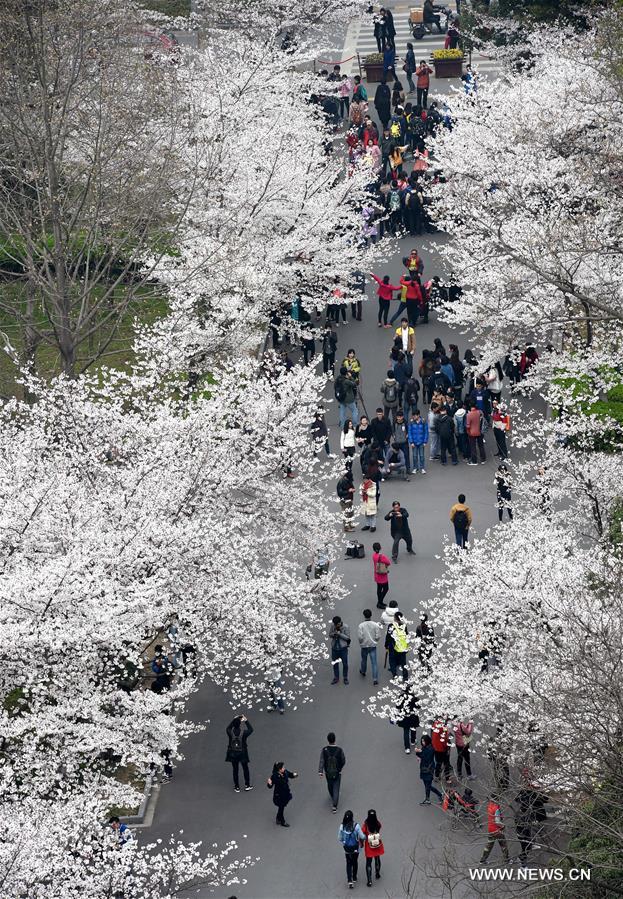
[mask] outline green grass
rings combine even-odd
[[[129,370],[134,361],[133,345],[137,319],[141,324],[150,325],[167,314],[166,298],[153,286],[145,286],[139,290],[126,311],[104,355],[91,366],[90,371],[96,371],[105,366],[121,370]],[[5,397],[17,396],[21,398],[23,394],[21,386],[16,383],[18,368],[2,346],[0,350],[0,396]],[[37,352],[37,373],[47,379],[61,372],[60,355],[55,346],[41,342]],[[0,332],[7,337],[12,347],[20,357],[23,350],[23,340],[22,329],[16,318],[6,311],[0,311]],[[9,304],[19,308],[24,302],[24,287],[19,281],[5,281],[0,284],[0,293],[4,306]],[[77,371],[81,370],[81,365],[89,356],[88,349],[85,345],[79,349]],[[45,318],[41,309],[36,317],[41,327],[45,327]],[[120,291],[126,290],[121,286]]]
[[[145,9],[150,10],[172,17],[188,17],[191,12],[191,0],[141,0],[141,4]]]

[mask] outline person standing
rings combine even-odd
[[[239,766],[242,765],[245,787],[245,792],[253,789],[250,783],[249,758],[247,743],[248,738],[253,732],[253,727],[244,715],[235,717],[227,727],[228,745],[226,756],[226,761],[231,763],[232,768],[234,788],[235,792],[240,793],[239,774]]]
[[[495,844],[499,844],[504,858],[507,863],[509,862],[509,853],[508,846],[505,834],[505,829],[498,797],[496,794],[491,794],[487,804],[487,823],[488,839],[480,860],[480,864],[484,864],[487,860]]]
[[[370,272],[371,277],[375,280],[378,286],[377,292],[379,308],[378,309],[378,327],[382,327],[389,328],[388,319],[390,303],[393,296],[393,292],[401,290],[401,286],[391,285],[389,275],[385,275],[382,279]]]
[[[412,450],[412,473],[426,473],[425,462],[425,447],[428,442],[429,436],[429,432],[428,423],[422,419],[420,410],[416,409],[412,415],[408,430],[409,436],[409,443]]]
[[[328,791],[332,802],[332,812],[336,813],[339,800],[340,787],[341,781],[341,772],[346,763],[345,755],[342,749],[336,745],[336,734],[330,731],[327,735],[327,744],[321,751],[318,771],[320,777],[325,777]]]
[[[352,461],[355,455],[356,446],[355,435],[355,427],[351,419],[347,419],[343,427],[340,437],[340,447],[347,467],[352,469]]]
[[[405,57],[404,71],[405,71],[409,87],[409,93],[414,93],[416,89],[413,79],[413,75],[416,70],[416,64],[413,44],[409,42],[407,44],[407,51]]]
[[[482,429],[482,424],[483,414],[472,401],[466,417],[466,430],[469,441],[471,458],[468,465],[476,465],[478,461],[477,456],[477,451],[479,451],[481,464],[485,464],[486,460],[486,454]]]
[[[314,457],[316,457],[323,445],[327,456],[331,457],[331,454],[328,437],[328,429],[326,423],[324,412],[319,409],[315,414],[310,427],[311,434],[314,446]]]
[[[408,676],[407,661],[407,654],[409,650],[409,643],[408,628],[404,621],[401,613],[397,612],[394,616],[393,622],[389,625],[386,640],[386,644],[389,650],[390,670],[393,677],[397,677],[399,667],[401,669],[403,680],[407,680]]]
[[[413,549],[413,540],[409,525],[409,512],[397,501],[392,501],[392,509],[385,517],[385,521],[390,521],[390,532],[393,540],[392,551],[392,559],[396,564],[398,557],[399,545],[401,540],[405,540],[408,554],[416,555]]]
[[[428,614],[420,614],[420,622],[416,629],[416,637],[418,641],[418,657],[420,664],[430,672],[432,670],[430,660],[434,650],[435,644],[435,634],[434,629],[428,622]]]
[[[403,741],[405,754],[410,754],[412,747],[416,744],[417,732],[420,722],[417,712],[418,705],[416,697],[412,693],[410,688],[406,687],[399,701],[397,708],[398,716],[396,720],[396,724],[403,729]]]
[[[350,98],[352,87],[351,81],[347,75],[343,73],[338,90],[339,94],[340,114],[340,119],[348,118],[349,112]]]
[[[435,422],[435,430],[439,437],[440,447],[441,463],[444,467],[447,463],[447,454],[449,451],[453,466],[458,465],[458,461],[456,447],[454,422],[451,416],[448,415],[447,407],[444,405],[439,409],[439,413]]]
[[[431,805],[430,794],[432,791],[441,801],[442,793],[433,785],[434,769],[434,752],[430,735],[423,735],[421,739],[421,749],[415,751],[420,760],[420,778],[424,784],[425,792],[425,799],[419,804],[424,805]]]
[[[382,125],[383,129],[387,129],[391,114],[391,91],[386,82],[386,75],[384,74],[376,89],[374,103],[378,117]]]
[[[509,520],[513,520],[512,499],[512,486],[508,467],[504,464],[499,464],[494,480],[496,490],[496,500],[499,522],[502,523],[504,510],[506,510],[508,515]]]
[[[353,498],[355,490],[352,471],[349,467],[343,473],[336,486],[337,495],[339,499],[342,512],[343,524],[343,528],[344,532],[352,532],[355,528],[353,522]]]
[[[267,781],[267,787],[273,790],[273,803],[277,808],[276,823],[283,827],[289,827],[284,818],[284,809],[293,797],[292,796],[289,785],[289,780],[299,777],[297,773],[289,771],[285,766],[283,761],[274,762],[272,774]]]
[[[351,313],[353,320],[362,321],[362,316],[363,298],[365,295],[365,275],[361,270],[357,270],[352,273],[349,285],[353,299],[351,299]]]
[[[376,880],[381,878],[381,857],[384,853],[384,847],[380,836],[381,824],[374,809],[370,809],[364,822],[362,830],[366,838],[364,845],[366,864],[367,886],[372,886],[372,860],[374,860]]]
[[[344,684],[348,686],[348,651],[351,641],[349,627],[343,623],[339,616],[334,616],[329,627],[329,637],[331,648],[331,657],[333,666],[334,676],[331,683],[335,684],[339,682],[339,663],[342,662]]]
[[[452,507],[450,511],[450,519],[454,527],[456,544],[463,549],[467,547],[469,531],[472,523],[472,514],[471,509],[465,504],[466,496],[462,493],[458,495],[457,502]]]
[[[453,728],[454,734],[454,740],[457,751],[457,761],[456,766],[457,776],[461,779],[463,767],[463,762],[465,765],[465,772],[468,779],[472,779],[470,755],[470,745],[473,733],[473,723],[471,720],[467,722],[459,720],[455,723]]]
[[[510,432],[510,417],[504,404],[500,404],[497,400],[493,400],[493,412],[492,416],[493,428],[493,432],[497,447],[497,451],[496,456],[500,457],[504,462],[508,457],[508,450],[506,434]]]
[[[372,563],[373,565],[373,573],[377,594],[377,608],[384,609],[386,606],[384,599],[389,590],[389,568],[391,564],[390,559],[382,553],[381,544],[376,541],[373,545]]]
[[[361,649],[361,656],[360,673],[364,678],[367,673],[367,662],[369,657],[371,664],[373,681],[373,685],[378,685],[378,672],[377,645],[380,639],[381,633],[380,625],[372,621],[372,613],[370,609],[364,609],[363,614],[364,620],[358,626],[358,638]]]
[[[334,388],[334,394],[339,406],[339,420],[340,428],[343,428],[347,417],[350,417],[354,424],[357,425],[359,421],[359,417],[356,403],[357,387],[356,383],[352,375],[345,366],[341,366],[339,374],[335,381]]]
[[[362,506],[365,517],[366,523],[361,529],[363,531],[370,531],[371,533],[376,531],[377,500],[376,495],[376,483],[369,477],[365,475],[361,488]]]
[[[337,346],[337,336],[332,326],[329,322],[323,332],[322,339],[323,373],[326,374],[334,375],[335,357]]]
[[[386,375],[387,375],[380,388],[383,397],[384,415],[388,417],[392,414],[394,422],[396,413],[399,403],[399,385],[395,377],[392,369],[388,369]]]
[[[391,422],[385,415],[382,407],[377,407],[375,417],[370,423],[370,430],[372,438],[372,442],[376,444],[384,454],[386,446],[389,445],[393,431]]]
[[[439,779],[443,768],[445,778],[447,783],[451,782],[450,745],[450,734],[447,725],[447,719],[438,718],[433,723],[431,730],[431,738],[435,761],[435,778]]]
[[[421,60],[420,64],[415,71],[417,78],[417,105],[423,109],[427,109],[427,101],[430,84],[430,77],[432,70],[427,64],[425,60]]]
[[[359,824],[354,822],[354,816],[352,810],[347,810],[344,814],[343,820],[338,830],[338,839],[344,848],[346,863],[346,868],[348,888],[353,890],[354,884],[357,880],[359,851],[360,845],[364,843],[366,838]]]
[[[387,42],[390,46],[395,48],[395,40],[396,30],[392,12],[386,8],[380,8],[380,11],[383,17],[385,24],[385,30]]]

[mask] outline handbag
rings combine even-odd
[[[381,841],[380,834],[376,833],[369,833],[368,836],[368,844],[371,849],[375,849],[379,848]]]

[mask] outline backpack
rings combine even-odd
[[[233,732],[230,743],[230,750],[237,752],[242,752],[243,749],[242,732],[237,735]]]
[[[343,830],[346,835],[343,844],[345,848],[352,849],[357,848],[358,844],[358,839],[355,826],[352,831]]]
[[[337,379],[335,383],[334,391],[335,397],[338,403],[343,403],[346,395],[346,390],[342,379]]]
[[[404,629],[396,625],[393,626],[392,636],[394,643],[394,651],[397,653],[406,653],[409,649],[408,635]]]
[[[384,390],[384,394],[387,405],[394,402],[397,400],[397,395],[396,384],[390,384],[385,386]]]
[[[340,772],[337,757],[337,752],[334,748],[326,747],[323,752],[324,758],[324,762],[325,776],[329,779],[336,779]]]
[[[467,514],[465,510],[456,510],[453,521],[455,527],[459,530],[464,531],[469,528],[469,522]]]

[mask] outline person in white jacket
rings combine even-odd
[[[340,444],[343,455],[346,461],[346,465],[350,468],[352,465],[352,459],[355,455],[356,446],[355,433],[355,428],[351,419],[347,419],[342,430],[340,437]]]
[[[358,626],[358,638],[361,650],[361,655],[360,674],[365,677],[367,672],[367,661],[370,657],[373,681],[373,685],[378,685],[378,672],[377,645],[381,636],[381,630],[380,625],[372,620],[372,613],[370,609],[365,609],[363,612],[364,621],[360,622]]]

